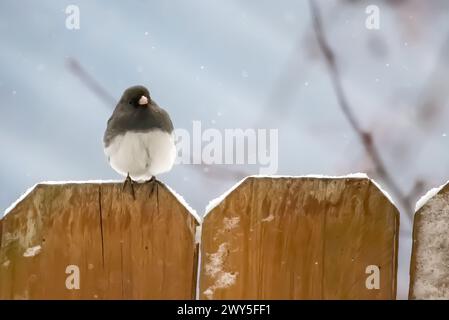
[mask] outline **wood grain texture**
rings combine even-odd
[[[409,299],[423,299],[427,300],[440,299],[449,300],[449,183],[434,196],[415,213],[413,232],[413,242],[411,263],[410,270],[410,282]]]
[[[339,179],[304,178],[248,178],[205,217],[203,222],[200,294],[201,299],[396,299],[397,252],[399,224],[399,212],[379,189],[368,179],[357,178]],[[380,266],[380,289],[367,290],[365,283],[367,278],[366,269],[370,265]]]
[[[149,198],[149,185],[135,185],[136,200],[119,184],[105,184],[83,184],[39,185],[7,215],[0,222],[0,299],[191,299],[195,297],[197,262],[197,246],[195,242],[196,220],[162,183]],[[68,276],[65,272],[68,265],[77,265],[80,270],[80,290],[67,290],[65,283]],[[39,247],[34,256],[29,253]]]

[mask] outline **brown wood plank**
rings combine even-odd
[[[1,220],[0,275],[0,299],[194,299],[195,276],[197,265],[197,246],[195,242],[196,220],[165,186],[159,184],[158,191],[149,198],[149,185],[135,185],[136,201],[126,189],[123,193],[121,184],[83,184],[39,185],[5,217]],[[68,276],[65,272],[68,265],[77,265],[80,271],[80,290],[68,290],[65,283]],[[30,254],[31,247],[36,251],[34,256]]]
[[[251,178],[247,179],[206,216],[203,223],[200,292],[201,299],[396,299],[397,247],[399,227],[399,214],[396,208],[369,179],[357,178],[328,179],[324,178]],[[365,284],[367,277],[366,268],[371,265],[380,266],[380,289],[367,289]]]

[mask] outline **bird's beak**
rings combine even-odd
[[[148,98],[146,96],[142,95],[138,102],[140,106],[141,105],[147,105],[148,103]]]

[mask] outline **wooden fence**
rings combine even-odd
[[[397,249],[399,213],[386,197],[368,179],[272,178],[248,178],[204,219],[202,237],[201,298],[212,299],[394,299],[396,291]],[[380,268],[380,284],[375,288],[365,285],[371,269]]]
[[[409,299],[449,299],[449,183],[444,186],[431,190],[429,195],[427,195],[428,201],[420,208],[416,212],[414,221],[413,238],[413,246],[410,273],[410,284]]]
[[[196,220],[168,189],[161,185],[151,199],[147,185],[136,186],[136,200],[118,184],[65,184],[61,185],[39,185],[2,220],[1,231],[0,268],[0,299],[193,299],[195,295],[197,263],[197,247],[195,240]]]
[[[201,299],[395,299],[399,225],[399,212],[387,197],[370,179],[357,177],[327,178],[268,178],[248,177],[206,214],[201,224],[172,191],[162,184],[150,195],[149,185],[135,185],[136,199],[119,184],[101,183],[41,184],[32,189],[0,222],[0,299],[195,299],[196,295]],[[410,299],[449,298],[449,187],[445,187],[416,213],[414,228],[414,243],[411,267]],[[197,241],[201,236],[201,256]]]

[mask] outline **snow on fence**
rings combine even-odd
[[[395,299],[396,291],[397,255],[399,224],[398,210],[372,181],[364,177],[342,178],[260,178],[255,177],[246,179],[219,204],[214,203],[210,212],[204,217],[201,256],[200,295],[201,299]]]
[[[449,299],[449,182],[441,187],[430,190],[417,204],[417,211],[414,218],[413,237],[413,245],[410,272],[410,284],[409,299]]]
[[[196,219],[162,183],[149,199],[149,185],[135,185],[136,201],[128,190],[123,192],[121,184],[70,183],[57,185],[47,184],[36,185],[0,222],[0,299],[191,299],[195,297],[198,246],[195,241]]]
[[[202,241],[199,292],[200,299],[394,299],[396,291],[397,251],[399,213],[391,202],[373,182],[364,176],[337,178],[309,177],[248,177],[229,193],[211,204],[202,226]],[[198,246],[195,239],[199,219],[174,192],[164,185],[159,185],[158,192],[149,197],[149,185],[136,185],[136,200],[118,184],[112,183],[39,184],[19,201],[0,222],[0,299],[195,299],[197,286]]]

